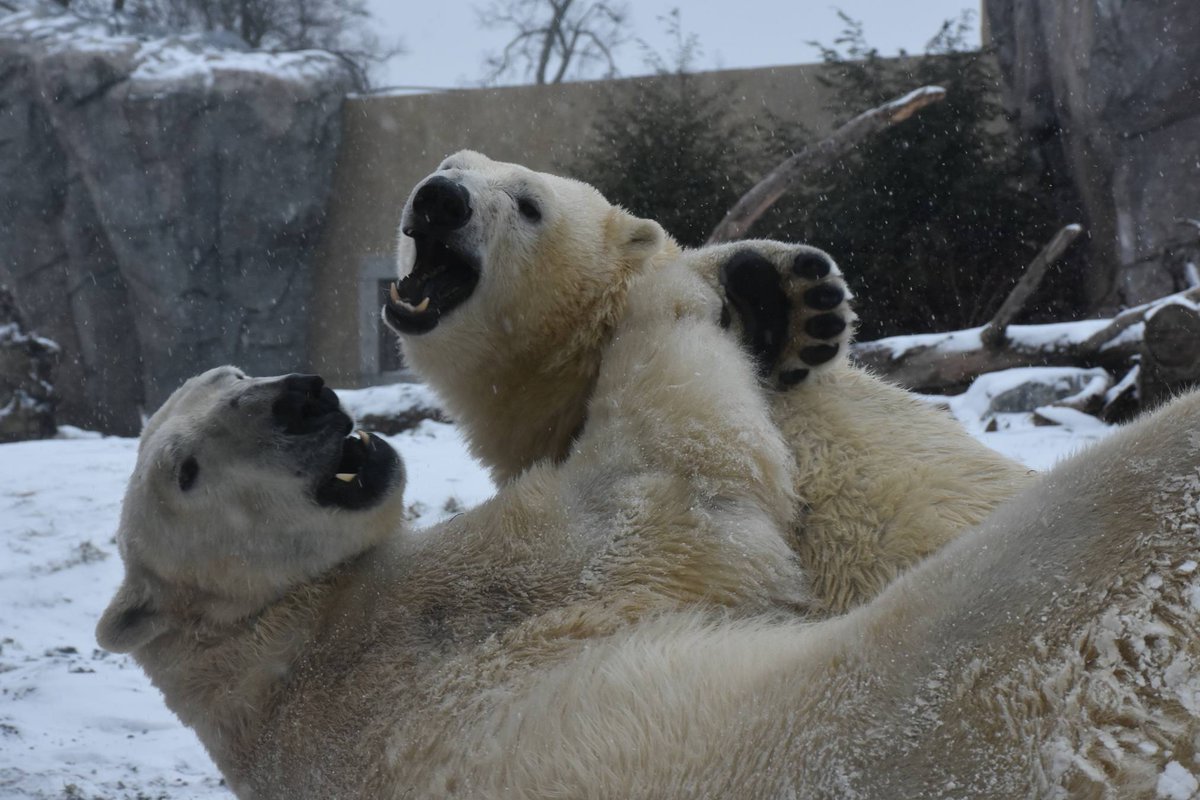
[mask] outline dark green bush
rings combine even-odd
[[[969,20],[946,23],[927,47],[925,57],[884,59],[864,42],[860,25],[844,15],[847,31],[830,47],[821,47],[831,110],[839,123],[921,85],[945,86],[947,99],[861,144],[850,156],[809,178],[804,189],[785,196],[748,234],[810,243],[828,250],[841,263],[856,293],[862,320],[860,338],[967,327],[987,321],[1031,258],[1059,225],[1021,158],[1000,108],[996,76],[985,53],[963,50]],[[613,98],[574,172],[638,215],[655,218],[684,244],[700,244],[739,196],[773,165],[814,138],[802,125],[768,116],[753,120],[735,119],[726,101],[702,91],[681,68],[633,94]]]

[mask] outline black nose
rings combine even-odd
[[[337,395],[326,386],[322,378],[315,375],[292,374],[280,379],[280,394],[271,407],[274,420],[289,434],[310,433],[324,426],[330,419],[330,415],[340,410]]]
[[[472,213],[469,193],[463,185],[441,176],[431,177],[417,192],[412,202],[412,218],[410,224],[405,230],[405,234],[420,233],[436,234],[449,232],[461,228],[470,220]]]

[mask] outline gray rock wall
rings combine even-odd
[[[11,285],[33,325],[64,348],[58,379],[61,421],[115,433],[137,433],[141,413],[151,413],[184,378],[211,366],[232,362],[260,375],[297,370],[308,360],[306,309],[311,299],[311,261],[324,218],[338,140],[341,101],[352,86],[351,76],[334,57],[322,53],[256,54],[223,50],[199,38],[145,41],[68,17],[25,12],[0,19],[0,278]]]
[[[1195,0],[986,0],[984,12],[1019,127],[1038,148],[1050,171],[1066,186],[1063,201],[1068,214],[1075,203],[1090,233],[1086,292],[1093,307],[1141,303],[1186,286],[1185,264],[1200,257],[1195,230],[1180,219],[1200,219],[1200,3]]]

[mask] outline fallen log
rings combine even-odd
[[[987,347],[982,340],[983,327],[953,332],[896,337],[854,344],[852,354],[857,362],[897,384],[920,392],[943,393],[960,391],[980,375],[1005,369],[1032,366],[1066,366],[1103,367],[1116,376],[1126,375],[1143,354],[1143,326],[1156,310],[1181,301],[1185,303],[1200,300],[1200,286],[1125,311],[1114,318],[1042,325],[1007,325],[1003,347]]]

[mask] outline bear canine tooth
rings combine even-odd
[[[366,431],[359,429],[361,430],[356,431],[356,434],[361,441],[365,444],[370,444],[370,435]]]
[[[358,477],[356,473],[338,473],[334,476],[339,480],[345,482],[350,482],[354,480]]]
[[[394,280],[390,285],[389,292],[390,298],[394,304],[400,304],[403,303],[399,294],[396,282]]]
[[[430,303],[430,297],[425,297],[421,302],[421,303],[414,307],[409,306],[415,311],[420,313],[426,311]]]

